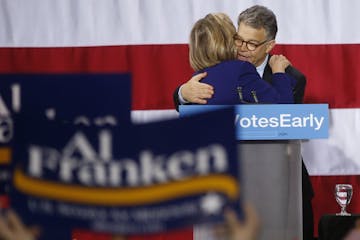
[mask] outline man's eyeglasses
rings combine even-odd
[[[246,47],[249,51],[254,51],[255,49],[269,41],[271,40],[266,40],[262,42],[258,43],[248,42],[250,41],[244,41],[243,38],[242,40],[238,34],[235,34],[233,37],[234,40],[236,45],[242,47],[244,43]]]

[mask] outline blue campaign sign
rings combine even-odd
[[[328,112],[328,104],[255,104],[251,105],[235,105],[235,118],[233,122],[236,127],[236,138],[239,140],[273,140],[296,139],[306,139],[327,138],[328,136],[329,119]],[[195,105],[185,105],[179,107],[180,116],[185,116],[221,108],[225,106]]]
[[[112,127],[82,126],[70,124],[60,124],[55,121],[41,121],[16,119],[16,130],[14,139],[13,186],[11,190],[11,204],[28,224],[39,224],[46,230],[51,229],[51,239],[56,239],[58,231],[65,232],[72,228],[88,229],[96,231],[129,234],[160,232],[171,229],[191,226],[197,223],[216,222],[221,221],[224,207],[233,207],[241,217],[239,185],[239,163],[236,148],[234,125],[225,124],[235,117],[232,109],[225,109],[187,118],[140,125],[130,125],[126,127]],[[225,127],[218,128],[219,123]]]

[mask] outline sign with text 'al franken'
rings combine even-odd
[[[235,117],[233,121],[236,128],[236,138],[239,140],[273,140],[296,139],[306,139],[327,138],[328,136],[329,119],[328,112],[328,104],[255,104],[247,105],[235,105]],[[215,105],[183,105],[179,107],[180,116],[186,116],[207,111],[223,108],[225,106]],[[223,127],[219,125],[218,127]]]
[[[139,125],[130,125],[126,128],[118,127],[76,126],[69,124],[59,124],[55,122],[27,121],[22,120],[16,121],[17,127],[14,144],[15,150],[13,166],[13,186],[11,192],[11,205],[19,212],[29,225],[39,224],[52,231],[52,239],[57,236],[56,231],[73,228],[90,229],[95,231],[128,234],[158,232],[192,225],[198,223],[217,222],[222,220],[222,214],[225,207],[233,207],[241,217],[240,202],[240,190],[238,185],[239,169],[236,151],[234,125],[225,124],[234,118],[234,110],[230,108],[186,118]],[[225,127],[218,128],[219,123]]]

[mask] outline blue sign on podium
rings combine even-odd
[[[234,123],[236,127],[236,136],[237,140],[273,140],[296,139],[308,139],[327,138],[328,136],[329,119],[328,114],[328,104],[253,104],[251,105],[235,105],[235,116]],[[181,117],[225,107],[226,106],[214,105],[183,105],[179,107],[180,116]]]

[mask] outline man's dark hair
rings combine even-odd
[[[244,24],[256,29],[264,28],[266,32],[267,38],[269,40],[275,39],[277,32],[278,28],[277,27],[277,23],[275,14],[269,9],[263,6],[258,5],[254,5],[240,13],[238,17],[238,26],[239,28],[240,23],[245,23]]]

